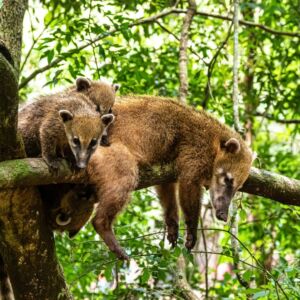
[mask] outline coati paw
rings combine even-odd
[[[168,226],[167,229],[167,238],[169,242],[172,246],[173,249],[177,244],[178,236],[178,225],[176,226]]]
[[[48,160],[50,159],[44,159],[49,168],[51,172],[57,173],[59,169],[60,163],[61,165],[62,160],[58,158],[54,159]]]
[[[185,247],[189,250],[193,249],[196,243],[197,239],[197,235],[195,234],[188,233],[186,237],[186,240]]]

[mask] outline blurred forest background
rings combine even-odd
[[[132,258],[129,265],[116,260],[88,224],[72,241],[65,235],[56,235],[56,250],[66,278],[75,299],[200,299],[206,294],[209,299],[300,299],[300,211],[298,207],[286,206],[270,200],[246,194],[238,195],[240,262],[238,271],[233,271],[233,253],[230,241],[229,225],[214,220],[207,194],[203,200],[201,228],[199,232],[199,241],[192,254],[186,252],[183,245],[184,227],[182,222],[179,245],[172,250],[165,238],[162,212],[153,190],[145,189],[134,193],[132,202],[118,219],[115,228],[118,239]],[[105,1],[87,0],[31,0],[25,16],[19,92],[23,103],[38,95],[73,84],[77,76],[85,76],[95,79],[108,78],[121,85],[120,94],[144,94],[179,97],[179,44],[184,16],[189,6],[188,1],[156,0],[109,0]],[[240,2],[240,27],[239,32],[240,54],[239,82],[240,98],[240,117],[246,139],[258,156],[255,162],[256,166],[300,180],[300,42],[300,0],[254,0]],[[233,48],[233,1],[196,1],[197,9],[189,31],[188,52],[188,78],[189,86],[187,103],[199,109],[205,109],[227,124],[233,125],[232,82]],[[183,284],[191,293],[183,292]]]

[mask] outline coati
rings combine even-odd
[[[78,92],[83,94],[89,98],[96,106],[101,115],[109,113],[112,113],[112,108],[115,102],[116,91],[117,92],[121,86],[118,84],[112,84],[102,81],[91,81],[90,79],[83,77],[78,77],[76,80],[76,84],[64,90],[63,92],[53,94],[56,96],[61,95],[65,97],[71,96],[78,93]]]
[[[65,90],[64,93],[68,95],[72,95],[74,93],[78,93],[78,92],[82,93],[90,99],[97,106],[97,110],[102,114],[113,113],[112,106],[114,105],[116,93],[119,90],[120,86],[119,84],[112,84],[102,81],[91,81],[90,79],[83,77],[78,77],[76,80],[76,85]],[[102,135],[101,142],[101,146],[109,146],[109,143],[107,133],[107,129],[106,127]]]
[[[51,229],[58,231],[68,231],[70,237],[73,237],[84,225],[90,217],[95,203],[94,190],[91,185],[77,184],[59,184],[57,185],[53,184],[51,185],[39,186],[39,189],[43,203],[45,209],[48,223]]]
[[[113,114],[106,114],[101,117],[94,104],[85,95],[78,93],[71,96],[59,97],[50,99],[44,97],[24,107],[19,113],[18,126],[23,138],[26,152],[29,157],[35,157],[41,154],[43,158],[50,168],[56,170],[59,166],[59,157],[67,156],[71,160],[70,149],[73,154],[78,168],[85,168],[91,155],[96,149],[104,130],[114,119]]]
[[[128,201],[130,193],[137,187],[139,175],[139,167],[155,164],[174,163],[178,181],[160,185],[157,189],[164,212],[168,235],[168,239],[172,245],[176,244],[178,233],[178,209],[175,197],[175,188],[177,184],[179,191],[179,202],[183,212],[187,229],[185,246],[189,249],[193,248],[196,242],[202,186],[209,187],[212,201],[216,211],[217,218],[226,221],[228,216],[228,209],[231,199],[247,178],[252,162],[252,153],[238,134],[203,111],[198,111],[180,104],[170,99],[147,96],[121,97],[124,102],[115,104],[116,120],[110,127],[108,131],[111,144],[108,148],[98,147],[88,166],[89,182],[95,186],[98,204],[93,222],[93,226],[103,239],[109,248],[121,259],[126,259],[127,255],[117,242],[112,229],[112,224],[116,216],[122,209]]]

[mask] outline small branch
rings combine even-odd
[[[121,31],[121,28],[114,28],[114,29],[106,31],[106,32],[91,40],[85,44],[79,47],[70,50],[66,52],[57,58],[55,59],[49,64],[37,69],[33,72],[27,77],[23,79],[19,86],[19,90],[20,89],[24,88],[27,84],[39,74],[44,72],[56,66],[61,62],[65,60],[66,56],[71,56],[76,53],[78,53],[88,47],[105,38],[109,36],[111,36],[120,31]],[[146,18],[138,20],[128,25],[128,28],[131,28],[135,26],[154,22],[157,20],[173,13],[174,7],[169,9],[168,9],[156,15]]]
[[[202,107],[205,109],[207,107],[208,99],[209,101],[209,96],[211,93],[211,85],[210,83],[213,70],[218,57],[221,52],[221,51],[227,43],[231,34],[233,23],[232,23],[229,28],[227,35],[225,39],[218,48],[216,52],[211,60],[208,65],[207,76],[207,84],[205,90],[205,97],[202,103]]]
[[[185,272],[186,268],[185,257],[184,259],[183,255],[180,255],[177,260],[177,267],[176,272],[177,270],[176,279],[176,286],[177,286],[179,290],[179,294],[186,300],[199,300],[198,296],[194,293],[190,285],[187,280]]]
[[[271,115],[258,112],[257,112],[253,114],[255,115],[254,116],[262,117],[275,122],[285,124],[300,124],[300,119],[286,119],[288,120],[283,119],[279,119],[274,116]]]
[[[83,45],[80,47],[70,50],[63,55],[53,61],[49,64],[43,67],[38,69],[33,72],[20,83],[19,88],[20,89],[24,88],[27,84],[39,74],[44,72],[59,64],[61,62],[65,60],[65,55],[72,55],[81,51],[82,50],[99,41],[120,31],[120,29],[113,29],[100,35],[96,38]],[[154,22],[159,19],[163,18],[171,14],[186,14],[188,10],[181,9],[177,9],[175,6],[156,15],[146,18],[138,20],[128,25],[128,28],[144,24],[149,24]],[[255,27],[259,28],[271,34],[287,36],[296,37],[300,38],[300,32],[293,32],[279,31],[260,24],[243,20],[239,20],[239,24],[244,26]],[[198,11],[196,15],[228,21],[232,21],[231,17],[215,14]]]
[[[293,32],[276,30],[265,25],[249,21],[243,20],[239,20],[239,24],[245,26],[258,28],[263,30],[264,31],[272,34],[285,36],[296,37],[300,38],[300,32]],[[217,14],[198,11],[195,14],[204,17],[213,18],[222,20],[227,21],[232,21],[232,17],[225,16]],[[174,11],[173,12],[178,14],[182,13],[186,13],[186,10],[182,9],[174,9]]]
[[[195,14],[196,10],[196,4],[194,0],[189,0],[189,7],[183,21],[181,36],[180,40],[179,59],[179,73],[180,81],[179,94],[179,98],[180,102],[185,103],[186,103],[186,99],[188,92],[188,58],[187,54],[188,40],[189,32],[193,18]]]
[[[201,230],[201,232],[203,243],[205,259],[205,299],[209,299],[209,291],[208,274],[208,254],[206,238],[204,230]],[[204,214],[200,216],[200,224],[201,228],[205,228],[204,225],[203,220],[205,216],[206,212],[206,210]]]

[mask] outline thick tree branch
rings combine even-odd
[[[83,172],[76,174],[70,170],[66,162],[63,162],[57,175],[50,173],[46,164],[41,158],[27,158],[23,159],[0,162],[0,189],[9,188],[60,183],[67,182],[83,182],[87,180]],[[271,199],[284,204],[291,205],[300,206],[300,180],[293,179],[282,175],[259,169],[252,167],[249,177],[240,191]],[[172,164],[160,166],[158,165],[140,169],[140,177],[138,189],[149,187],[155,185],[176,180],[176,175]]]

